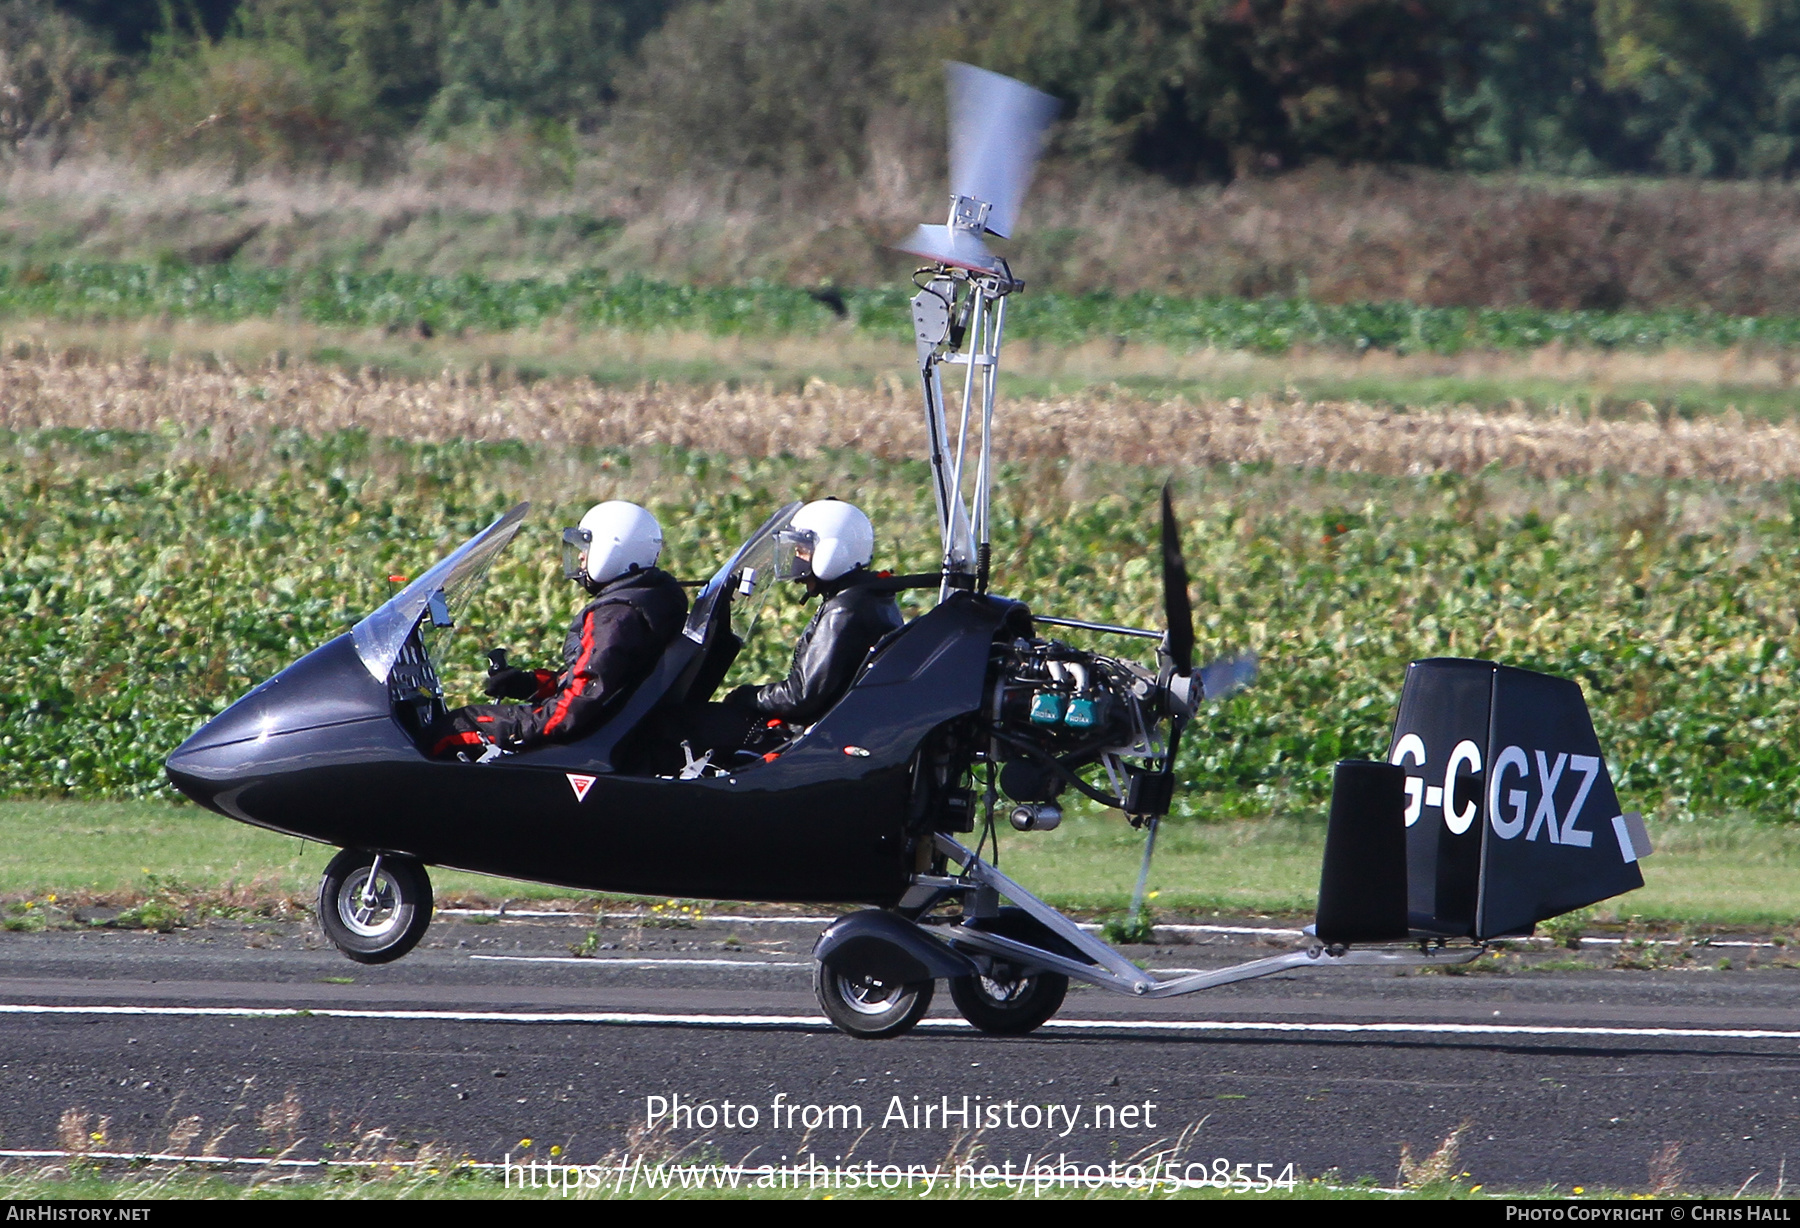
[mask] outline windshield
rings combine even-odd
[[[797,501],[782,507],[751,535],[705,585],[696,597],[684,633],[696,642],[704,642],[705,632],[718,601],[723,597],[731,601],[731,629],[740,641],[748,642],[768,594],[775,584],[774,565],[778,537],[803,505]]]
[[[352,638],[361,661],[377,680],[385,683],[410,634],[422,618],[429,616],[432,649],[454,625],[454,616],[483,575],[496,555],[510,543],[531,505],[521,502],[422,574],[352,628]]]

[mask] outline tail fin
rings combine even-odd
[[[1643,886],[1637,859],[1649,851],[1640,817],[1622,814],[1578,683],[1484,661],[1433,658],[1409,665],[1388,760],[1404,769],[1408,919],[1413,931],[1479,939],[1531,932],[1534,923]]]

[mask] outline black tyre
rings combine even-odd
[[[409,952],[422,938],[431,920],[433,897],[426,869],[414,858],[392,854],[377,855],[369,851],[345,849],[332,860],[322,876],[317,913],[326,937],[348,958],[367,965],[394,961]]]
[[[968,1022],[983,1032],[998,1035],[1022,1035],[1032,1032],[1052,1017],[1063,1004],[1068,987],[1068,978],[1060,973],[1036,972],[1003,981],[981,976],[952,978],[949,982],[951,996],[958,1010]]]
[[[814,963],[814,990],[823,1010],[833,1024],[848,1035],[861,1039],[884,1039],[901,1035],[913,1028],[928,1010],[932,1000],[934,984],[929,980],[905,984],[888,984],[874,977],[834,970],[822,963]]]
[[[998,1035],[1021,1035],[1030,1033],[1054,1016],[1065,1000],[1069,982],[1066,975],[1049,971],[1025,972],[996,965],[995,976],[953,977],[949,982],[952,999],[962,1016],[980,1031]],[[972,927],[999,934],[1075,960],[1090,962],[1086,956],[1022,910],[1008,905],[997,916],[972,923]]]

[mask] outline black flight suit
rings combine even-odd
[[[654,568],[630,572],[602,586],[574,618],[564,644],[564,672],[553,676],[538,670],[542,684],[530,703],[473,705],[454,710],[434,724],[426,739],[434,755],[445,755],[493,741],[508,751],[522,751],[551,742],[578,739],[599,727],[617,708],[617,702],[650,675],[670,641],[682,630],[689,605],[679,583],[666,572]]]
[[[887,634],[905,625],[893,592],[880,591],[865,582],[875,577],[867,569],[858,568],[835,581],[818,583],[818,592],[825,598],[797,642],[790,674],[785,680],[767,685],[738,687],[724,701],[733,707],[804,726],[814,723],[845,694],[871,649]]]

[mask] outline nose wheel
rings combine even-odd
[[[368,965],[388,962],[404,956],[422,939],[432,916],[432,893],[426,869],[414,858],[396,854],[380,854],[348,848],[337,855],[326,868],[320,884],[318,916],[326,937],[348,958]]]

